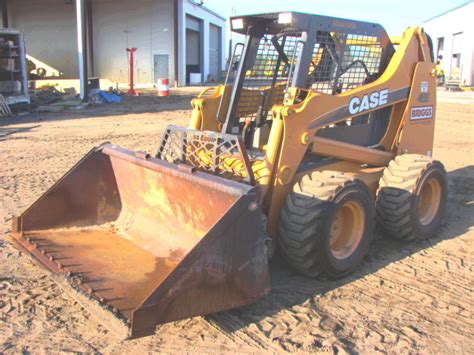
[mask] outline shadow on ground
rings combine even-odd
[[[18,128],[12,127],[11,128],[3,127],[0,126],[0,141],[5,140],[7,136],[17,133],[27,132],[31,130],[40,126],[41,125],[35,125],[31,126]]]
[[[103,104],[93,105],[80,109],[66,108],[59,112],[33,112],[22,115],[17,115],[0,119],[0,127],[5,127],[11,125],[67,120],[84,119],[112,116],[121,116],[129,114],[159,113],[164,111],[179,110],[189,110],[192,108],[190,102],[197,95],[193,92],[178,92],[166,97],[159,97],[154,94],[143,94],[137,97],[130,97],[122,94],[122,102],[115,104]]]
[[[376,231],[375,239],[371,246],[369,254],[363,263],[355,273],[338,280],[331,280],[327,279],[315,280],[301,276],[292,270],[281,259],[273,260],[270,266],[272,289],[271,293],[252,305],[230,311],[222,312],[205,317],[226,332],[234,332],[251,324],[272,316],[284,309],[299,305],[312,298],[326,293],[374,273],[392,263],[403,259],[422,250],[430,248],[441,242],[455,238],[467,232],[470,227],[474,226],[474,185],[472,184],[474,175],[474,164],[448,173],[449,193],[447,208],[442,227],[432,238],[422,241],[406,242],[392,239]]]

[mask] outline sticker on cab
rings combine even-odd
[[[420,92],[423,93],[427,93],[429,90],[429,85],[427,81],[422,81],[420,87]]]

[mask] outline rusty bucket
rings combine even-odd
[[[13,241],[53,273],[53,278],[79,301],[108,328],[125,339],[153,334],[158,324],[229,309],[251,303],[270,290],[266,250],[257,188],[151,158],[148,154],[133,152],[107,143],[92,150],[29,208],[13,221]]]

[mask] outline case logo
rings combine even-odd
[[[373,109],[379,106],[386,105],[388,101],[388,95],[389,89],[383,89],[383,90],[372,92],[374,93],[364,95],[362,98],[354,97],[350,100],[349,105],[349,112],[352,116],[370,109]]]

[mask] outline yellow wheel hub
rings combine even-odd
[[[364,233],[365,225],[365,212],[360,202],[356,201],[349,201],[340,206],[337,211],[331,226],[329,243],[331,252],[335,258],[344,259],[350,256],[355,251],[361,240]]]
[[[421,189],[419,196],[419,201],[417,211],[420,222],[423,225],[429,225],[433,221],[437,214],[441,203],[441,187],[439,183],[435,178],[431,178],[425,182]]]

